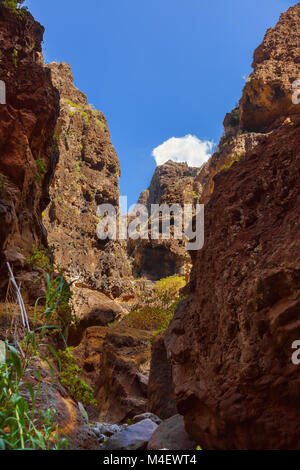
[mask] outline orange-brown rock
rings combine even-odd
[[[43,39],[43,28],[27,11],[20,15],[11,12],[0,4],[0,58],[1,62],[0,79],[6,82],[6,105],[0,105],[0,213],[1,217],[0,240],[0,286],[4,293],[8,273],[3,261],[8,260],[19,269],[23,267],[13,261],[30,253],[33,243],[46,246],[46,233],[41,220],[41,214],[48,201],[48,188],[50,176],[56,163],[56,155],[52,139],[59,108],[59,99],[57,91],[52,85],[49,71],[44,68],[41,52],[41,43]]]
[[[48,65],[50,70],[52,83],[60,92],[60,113],[55,132],[55,137],[59,158],[50,190],[50,203],[44,215],[44,223],[47,229],[49,244],[54,247],[54,260],[56,265],[65,272],[66,277],[93,289],[99,290],[112,297],[118,297],[122,291],[122,279],[131,273],[124,249],[118,242],[108,241],[100,243],[96,234],[96,228],[99,220],[96,214],[98,204],[112,204],[118,211],[119,203],[119,182],[120,170],[119,161],[111,141],[106,119],[103,114],[88,104],[86,96],[74,86],[70,66],[65,63],[52,63]]]
[[[129,240],[128,247],[128,252],[133,259],[135,274],[139,276],[143,276],[152,280],[156,280],[176,274],[185,275],[190,259],[185,248],[185,240],[177,240],[172,236],[167,240],[152,240],[149,229],[149,240]],[[195,195],[193,191],[193,186],[195,177],[199,169],[190,167],[185,163],[177,163],[170,160],[164,164],[156,168],[149,188],[141,193],[138,203],[147,206],[149,217],[151,214],[151,205],[154,204],[178,204],[182,206],[185,204],[193,204],[195,200]]]
[[[146,411],[147,403],[148,372],[151,352],[151,333],[117,325],[112,327],[91,327],[86,330],[79,346],[73,350],[78,360],[78,364],[83,368],[85,380],[95,389],[99,407],[95,420],[115,423],[124,421]]]
[[[297,105],[292,103],[292,97],[293,91],[292,86],[293,82],[299,79],[300,69],[299,59],[300,55],[300,6],[299,3],[282,14],[279,21],[275,27],[268,30],[262,43],[256,50],[254,54],[253,66],[254,70],[249,77],[240,102],[241,120],[241,128],[248,131],[255,131],[268,130],[275,125],[278,118],[282,123],[286,117],[291,116],[298,113]]]
[[[292,343],[300,338],[299,312],[300,296],[300,107],[290,107],[277,88],[287,94],[288,86],[299,74],[298,48],[299,34],[299,4],[281,16],[278,26],[268,32],[263,44],[255,55],[256,61],[266,49],[273,59],[263,61],[264,81],[254,97],[250,93],[251,81],[246,86],[241,104],[242,125],[254,129],[264,131],[263,135],[255,136],[255,146],[250,145],[243,156],[229,168],[218,172],[212,181],[214,187],[207,191],[205,214],[205,244],[201,251],[192,253],[193,267],[190,285],[191,296],[181,303],[165,335],[168,356],[172,363],[172,373],[179,412],[184,416],[186,429],[195,441],[207,449],[298,449],[300,440],[300,414],[297,402],[299,387],[299,367],[292,363]],[[268,88],[274,104],[267,100],[259,111],[258,101]],[[262,66],[260,61],[255,68],[253,78],[261,73]],[[244,96],[249,96],[249,106],[245,106]],[[274,79],[275,64],[278,71]]]

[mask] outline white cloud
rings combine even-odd
[[[189,166],[199,167],[208,160],[211,155],[214,143],[210,141],[203,141],[195,136],[189,134],[184,137],[178,138],[172,137],[153,150],[152,155],[155,158],[157,165],[161,165],[170,160],[177,162],[187,162]]]

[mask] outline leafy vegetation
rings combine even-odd
[[[124,325],[128,327],[155,332],[154,336],[164,331],[168,328],[170,322],[173,317],[179,302],[184,299],[184,295],[180,294],[180,290],[185,284],[184,278],[177,275],[162,279],[156,282],[152,294],[148,297],[141,297],[139,301],[139,307],[127,315],[123,322]]]
[[[242,155],[243,154],[235,154],[233,155],[228,155],[228,159],[229,157],[230,159],[229,163],[225,164],[221,167],[219,171],[221,171],[225,169],[229,169],[233,164],[234,163],[239,161]]]
[[[232,127],[238,127],[240,122],[240,111],[239,107],[237,107],[231,112],[230,119],[230,123]]]
[[[184,277],[179,276],[175,275],[160,280],[156,282],[154,289],[154,303],[160,303],[162,307],[167,307],[180,297],[180,292],[179,294],[180,289],[184,287],[186,283]]]
[[[19,67],[18,66],[18,50],[14,48],[12,54],[12,60],[15,68]]]
[[[90,387],[87,384],[84,380],[78,376],[84,371],[76,365],[77,360],[72,354],[73,348],[67,348],[64,350],[58,352],[61,364],[60,377],[61,382],[66,388],[70,394],[76,401],[81,402],[85,404],[89,404],[96,407],[97,406],[97,402],[94,397],[94,390]]]
[[[30,449],[51,450],[67,449],[67,443],[66,439],[59,440],[55,433],[57,430],[55,423],[56,412],[52,409],[47,409],[45,413],[36,410],[35,404],[39,389],[35,391],[31,384],[24,381],[24,376],[29,370],[30,361],[25,362],[21,360],[18,352],[14,347],[6,343],[6,357],[3,363],[0,364],[0,450],[23,450]],[[31,398],[31,408],[28,404],[22,394],[27,389]]]
[[[46,249],[44,247],[36,245],[33,245],[31,255],[26,258],[27,263],[31,265],[33,269],[37,270],[41,270],[45,272],[45,273],[49,273],[53,271],[53,269],[50,264]]]
[[[0,361],[0,450],[23,450],[27,449],[56,450],[67,448],[67,440],[58,438],[58,429],[55,423],[56,413],[55,409],[48,409],[44,412],[36,409],[36,401],[40,391],[41,376],[39,370],[43,361],[47,363],[52,374],[54,377],[54,371],[49,360],[41,355],[41,348],[45,337],[54,327],[48,324],[37,328],[33,331],[28,332],[24,341],[13,346],[6,341],[5,346],[5,352]],[[59,300],[60,290],[51,293],[51,285],[49,281],[47,288],[47,302],[42,316],[46,322],[51,315],[50,298],[53,308]],[[36,377],[36,385],[32,385],[32,380],[26,383],[26,376]],[[48,349],[57,356],[55,350],[48,344]],[[24,399],[25,392],[30,395],[30,400]]]
[[[36,176],[35,178],[38,183],[41,184],[45,177],[47,173],[46,165],[45,164],[44,160],[40,159],[39,159],[34,163],[36,163],[37,171]]]
[[[3,6],[9,10],[10,12],[15,14],[18,15],[19,18],[23,18],[26,13],[27,13],[28,9],[27,7],[20,7],[18,6],[24,3],[24,0],[5,0],[2,2],[2,6]]]

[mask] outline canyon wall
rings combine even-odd
[[[300,338],[299,310],[300,306],[300,106],[292,103],[292,84],[300,75],[300,5],[298,4],[282,15],[276,27],[268,31],[262,44],[254,54],[254,69],[245,87],[239,107],[239,115],[235,112],[226,118],[227,131],[218,150],[196,179],[200,189],[199,202],[205,202],[205,244],[201,251],[192,253],[193,267],[189,286],[190,296],[181,303],[165,335],[168,357],[172,365],[172,373],[179,412],[184,415],[186,430],[204,449],[299,449],[300,414],[298,405],[299,385],[299,367],[292,363],[292,343]],[[241,142],[242,155],[225,155]]]
[[[44,68],[41,52],[41,43],[43,39],[43,27],[33,19],[29,12],[24,10],[13,12],[0,5],[0,58],[1,62],[0,77],[6,84],[6,104],[0,105],[0,212],[1,216],[0,239],[0,282],[1,296],[5,296],[8,275],[4,261],[9,261],[15,269],[18,281],[34,297],[38,292],[34,286],[39,283],[38,279],[39,273],[35,272],[26,264],[25,257],[29,255],[34,245],[47,247],[47,238],[41,215],[49,200],[48,187],[56,163],[57,157],[52,138],[59,110],[59,99],[58,92],[52,84],[49,70]]]
[[[158,240],[151,239],[150,229],[149,231],[149,240],[130,240],[128,244],[128,251],[133,260],[134,271],[136,276],[144,276],[154,281],[174,274],[185,275],[189,270],[190,257],[186,251],[185,244],[185,240],[177,240],[172,235],[170,239]],[[178,163],[170,160],[162,165],[157,167],[152,178],[149,188],[141,193],[138,203],[146,206],[150,216],[152,204],[167,204],[170,206],[173,204],[179,204],[182,208],[184,204],[194,204],[196,197],[193,190],[194,180],[199,169],[190,167],[185,163]],[[149,226],[151,227],[151,218]]]
[[[112,204],[118,211],[119,203],[119,185],[120,167],[117,155],[111,141],[106,119],[102,113],[88,104],[86,95],[74,86],[70,66],[65,63],[52,63],[47,66],[51,73],[52,84],[58,89],[60,97],[60,112],[54,136],[59,159],[50,189],[50,203],[43,218],[48,234],[49,245],[53,248],[54,262],[70,281],[76,280],[77,286],[100,291],[111,297],[118,297],[122,292],[122,282],[126,283],[131,272],[124,249],[118,242],[97,240],[96,229],[99,219],[97,215],[97,206],[101,204]],[[79,297],[75,299],[75,303],[84,303],[80,290]],[[88,295],[94,295],[91,291]]]

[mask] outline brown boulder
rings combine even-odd
[[[119,304],[112,300],[102,293],[97,291],[94,291],[88,288],[80,287],[72,287],[73,294],[72,301],[78,322],[75,328],[70,331],[68,342],[73,346],[79,344],[86,329],[93,326],[106,326],[110,323],[122,318],[126,312],[122,308]]]
[[[184,426],[184,421],[181,415],[177,414],[166,420],[160,424],[153,434],[147,446],[147,450],[159,450],[163,449],[172,450],[196,450],[196,444],[194,443],[186,432]]]

